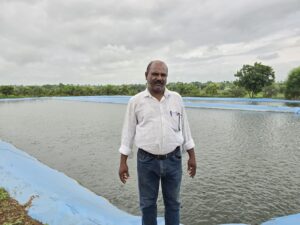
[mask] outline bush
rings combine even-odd
[[[246,91],[243,87],[239,87],[234,85],[235,86],[233,86],[227,90],[230,96],[235,97],[244,97],[246,95]]]
[[[0,93],[1,93],[6,96],[11,95],[14,93],[14,87],[12,86],[7,86],[9,85],[5,86],[1,86],[0,89]]]
[[[272,85],[264,87],[262,91],[263,93],[263,97],[271,98],[272,97],[276,97],[279,92],[279,91],[278,87],[274,84],[272,84]]]
[[[204,89],[204,90],[207,95],[214,96],[218,94],[218,85],[215,83],[209,83]]]
[[[298,68],[295,68],[289,73],[288,78],[286,82],[286,84],[285,97],[288,99],[300,99],[300,67],[296,67]]]

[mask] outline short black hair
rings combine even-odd
[[[151,65],[155,62],[161,61],[160,62],[164,63],[167,69],[168,72],[168,67],[167,66],[163,61],[157,60],[152,60],[154,61],[150,61],[150,62],[147,66],[146,70],[145,75],[148,75]]]
[[[145,74],[148,75],[150,68],[154,61],[152,61],[148,64]]]

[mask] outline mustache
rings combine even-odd
[[[154,84],[164,84],[164,82],[162,81],[155,81]]]

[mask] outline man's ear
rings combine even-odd
[[[145,72],[145,78],[147,81],[147,72]]]

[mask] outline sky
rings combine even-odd
[[[159,0],[18,0],[0,0],[0,84],[29,85],[56,84],[60,83],[71,84],[121,84],[146,83],[144,73],[147,65],[151,60],[158,59],[165,61],[169,69],[168,82],[213,81],[215,82],[235,80],[234,74],[245,64],[253,65],[257,61],[274,68],[276,81],[284,81],[291,69],[300,66],[300,0]]]

